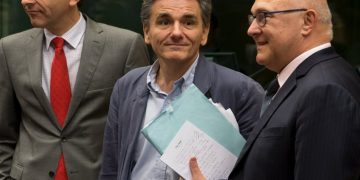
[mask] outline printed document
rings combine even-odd
[[[209,180],[227,179],[236,163],[237,157],[228,150],[190,122],[186,121],[182,126],[176,135],[172,140],[162,156],[161,155],[161,160],[165,163],[185,179],[191,180],[191,174],[189,166],[189,161],[191,157],[196,157],[200,168],[204,176]]]

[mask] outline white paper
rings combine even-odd
[[[182,126],[176,135],[172,140],[169,145],[160,159],[175,171],[181,176],[186,179],[192,180],[189,165],[189,161],[191,157],[196,157],[200,168],[203,174],[207,180],[217,179],[227,179],[235,165],[237,160],[237,157],[198,128],[187,120]]]
[[[214,103],[211,98],[209,100],[219,111],[228,121],[232,126],[233,124],[233,127],[239,131],[238,122],[237,124],[236,118],[231,109],[229,108],[225,110],[225,108],[221,105],[223,104],[218,103]]]

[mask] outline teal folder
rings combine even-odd
[[[233,154],[238,157],[245,143],[245,139],[240,134],[220,112],[202,93],[196,86],[192,84],[156,118],[146,125],[142,130],[142,134],[147,138],[162,155],[165,150],[185,121],[189,121],[208,135],[228,150]]]

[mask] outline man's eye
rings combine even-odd
[[[188,26],[196,24],[192,21],[188,21],[184,23]]]
[[[268,12],[263,12],[262,11],[261,16],[265,17],[269,17],[271,14]]]
[[[196,22],[192,20],[188,20],[184,22],[184,25],[187,27],[191,27],[195,25],[196,23]]]
[[[167,20],[160,20],[156,23],[159,25],[166,26],[170,24],[171,23]]]

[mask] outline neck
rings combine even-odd
[[[55,24],[53,26],[47,27],[46,28],[53,34],[57,36],[61,36],[69,30],[77,23],[80,18],[80,12],[77,10],[73,10]]]
[[[192,61],[184,63],[172,62],[166,62],[159,59],[159,65],[160,65],[156,78],[156,82],[159,86],[161,90],[167,93],[171,92],[172,91],[174,82],[181,78],[191,66],[194,63],[195,59]]]

